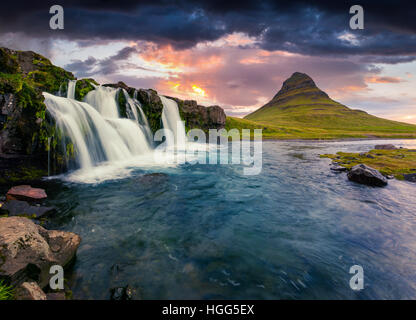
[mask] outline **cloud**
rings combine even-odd
[[[256,46],[265,50],[273,51],[278,50],[311,55],[354,55],[385,56],[384,60],[388,63],[397,63],[407,59],[412,59],[416,54],[416,32],[415,5],[410,1],[398,1],[394,2],[362,0],[360,4],[365,8],[365,30],[349,30],[349,7],[355,3],[351,0],[336,4],[332,1],[317,0],[312,3],[304,0],[280,1],[211,1],[154,0],[106,2],[86,0],[84,1],[65,1],[65,29],[57,31],[48,29],[49,9],[53,2],[14,1],[3,4],[0,14],[0,33],[21,32],[32,37],[45,38],[64,38],[87,44],[93,41],[109,41],[122,39],[135,41],[140,40],[152,42],[162,46],[169,45],[176,49],[192,48],[200,43],[217,40],[233,33],[242,33],[256,39]]]
[[[136,47],[125,47],[117,52],[116,54],[103,59],[97,59],[91,56],[84,60],[78,60],[80,59],[73,60],[68,64],[65,65],[65,68],[72,71],[78,77],[88,77],[96,75],[105,75],[117,73],[122,67],[119,64],[120,61],[124,61],[128,59],[131,55],[138,52]]]
[[[385,76],[381,77],[377,76],[372,76],[374,77],[368,77],[364,80],[368,83],[398,83],[406,81],[398,77],[389,77]]]

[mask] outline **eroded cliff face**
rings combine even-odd
[[[66,82],[71,79],[75,79],[72,73],[68,72],[61,68],[52,65],[50,61],[42,56],[31,51],[17,51],[4,48],[0,48],[0,154],[18,154],[31,155],[41,153],[45,151],[48,135],[46,121],[46,107],[43,102],[42,92],[45,91],[55,93],[59,91],[61,84]]]
[[[187,131],[196,128],[200,129],[208,133],[208,129],[220,129],[225,127],[226,116],[224,110],[218,106],[210,106],[206,107],[197,104],[197,101],[193,100],[184,100],[174,97],[167,96],[167,98],[175,100],[177,102],[181,118],[185,123],[185,127]],[[125,90],[133,97],[135,90],[137,92],[136,98],[140,101],[144,112],[149,120],[149,124],[153,132],[161,128],[161,117],[163,106],[157,91],[150,89],[136,89],[128,86],[122,82],[118,82],[117,84],[106,84],[103,86],[110,86],[116,88],[121,88]]]

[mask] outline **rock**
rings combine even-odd
[[[0,218],[0,258],[0,277],[5,279],[13,285],[17,285],[23,282],[30,281],[37,281],[42,289],[49,283],[49,270],[52,265],[60,265],[64,267],[68,265],[74,257],[81,240],[79,236],[70,232],[50,230],[46,230],[29,219],[22,217],[8,217],[4,218]]]
[[[337,172],[343,172],[348,170],[346,169],[348,168],[337,165],[332,165],[330,169],[331,170]]]
[[[404,179],[405,180],[411,182],[416,182],[416,173],[411,173],[413,174],[405,174],[403,175]]]
[[[41,206],[33,206],[24,201],[14,200],[10,200],[4,204],[0,208],[0,212],[7,214],[10,216],[23,216],[37,219],[50,214],[54,212],[55,208],[51,207]]]
[[[133,288],[128,285],[124,287],[118,287],[110,289],[110,300],[132,300],[134,296],[135,292]]]
[[[394,177],[393,175],[392,175],[387,175],[386,178],[390,180],[395,178]]]
[[[66,300],[65,293],[63,292],[50,292],[52,293],[47,293],[46,296],[47,300]]]
[[[47,194],[46,194],[45,190],[38,188],[33,188],[29,185],[21,185],[13,187],[7,192],[6,197],[7,201],[14,200],[18,200],[27,201],[38,202],[47,198]]]
[[[141,186],[146,187],[152,186],[155,185],[160,185],[164,183],[168,179],[168,175],[164,173],[149,173],[148,174],[144,174],[144,175],[139,177],[137,180],[140,184]]]
[[[42,290],[36,282],[30,281],[32,282],[25,282],[20,285],[16,288],[15,295],[15,299],[18,300],[47,300],[47,296]]]
[[[398,148],[391,144],[385,144],[381,145],[376,145],[375,148],[377,150],[394,150],[398,149]]]
[[[385,186],[388,184],[387,180],[379,171],[364,164],[360,164],[351,168],[347,175],[348,179],[355,182],[367,185],[374,186]]]

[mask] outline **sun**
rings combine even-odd
[[[193,85],[192,88],[195,93],[203,97],[205,97],[205,90],[204,90],[201,88],[195,85]]]

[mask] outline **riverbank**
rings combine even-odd
[[[322,158],[328,158],[332,160],[333,164],[345,168],[349,170],[353,167],[359,164],[364,164],[377,170],[386,177],[394,177],[399,180],[405,180],[413,182],[416,182],[416,149],[397,148],[385,149],[376,146],[376,148],[366,152],[357,153],[345,152],[338,152],[335,154],[323,154],[319,156]]]
[[[404,124],[397,122],[397,126],[375,127],[365,126],[359,127],[355,127],[351,129],[344,129],[340,130],[335,127],[331,128],[331,124],[327,123],[321,127],[313,127],[307,123],[301,124],[296,122],[288,123],[272,123],[253,121],[245,119],[231,117],[227,117],[225,127],[228,131],[232,129],[237,129],[240,135],[242,134],[242,129],[251,129],[251,139],[253,139],[253,133],[255,129],[262,129],[262,138],[265,140],[286,140],[290,141],[299,140],[315,140],[319,141],[359,139],[367,140],[384,139],[416,139],[416,126],[408,124]]]

